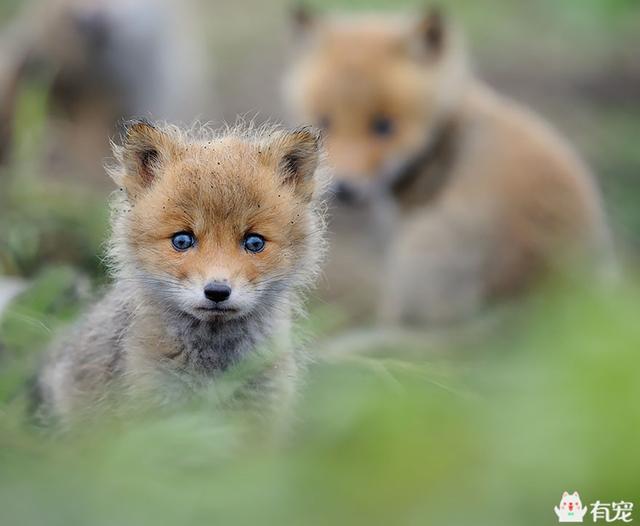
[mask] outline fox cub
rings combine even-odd
[[[336,199],[330,214],[331,248],[327,264],[327,295],[353,308],[375,305],[383,318],[391,322],[444,323],[463,320],[488,303],[523,292],[546,271],[561,264],[607,259],[609,240],[600,194],[590,173],[568,145],[535,115],[493,91],[472,75],[458,34],[435,10],[420,18],[384,15],[318,16],[301,10],[296,18],[303,41],[299,55],[285,80],[285,97],[298,121],[313,122],[323,129],[328,160],[334,172]]]
[[[313,280],[323,248],[323,228],[319,211],[318,136],[306,127],[289,133],[276,128],[249,129],[240,127],[215,134],[202,130],[186,132],[175,127],[136,122],[129,126],[122,145],[113,147],[117,163],[107,171],[120,187],[114,198],[111,250],[115,281],[104,297],[64,340],[55,345],[38,379],[43,412],[65,420],[120,395],[134,401],[148,394],[152,401],[170,399],[177,393],[191,392],[195,386],[206,386],[224,370],[264,350],[275,352],[266,369],[250,381],[252,390],[272,388],[287,394],[293,384],[297,360],[288,340],[292,313],[300,304],[300,292]]]

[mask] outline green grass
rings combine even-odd
[[[51,267],[37,276],[27,291],[11,304],[0,320],[0,365],[2,380],[0,384],[0,404],[8,403],[23,388],[25,380],[33,375],[41,356],[41,350],[50,340],[56,330],[76,316],[88,291],[82,291],[87,288],[86,279],[81,279],[77,272],[68,267]]]
[[[71,316],[74,302],[64,284],[65,271],[42,278],[39,289],[22,297],[0,327],[0,339],[20,351],[3,356],[0,386],[11,385],[13,393],[0,404],[0,507],[6,524],[307,524],[498,524],[527,525],[554,524],[553,508],[564,490],[579,490],[585,502],[636,499],[640,492],[640,455],[635,449],[640,430],[639,327],[640,289],[634,281],[614,293],[589,290],[561,290],[533,301],[515,330],[499,340],[478,342],[459,354],[428,354],[407,359],[402,349],[376,356],[347,356],[329,361],[318,355],[307,376],[291,434],[283,441],[265,441],[263,431],[216,412],[207,402],[148,414],[132,420],[106,421],[63,436],[48,436],[30,427],[24,419],[24,397],[15,390],[15,363],[32,363],[48,336],[33,328],[34,320],[53,327]],[[51,314],[39,318],[37,311]]]
[[[0,231],[0,274],[19,275],[32,277],[43,267],[53,264],[71,264],[94,276],[104,274],[104,266],[101,259],[104,254],[103,244],[107,233],[108,211],[104,197],[97,197],[89,191],[59,182],[22,178],[10,183],[7,191],[10,201],[9,205],[0,209],[0,223],[4,226]]]
[[[104,267],[101,258],[104,254],[103,243],[107,235],[108,215],[108,206],[104,195],[87,185],[71,179],[53,179],[43,174],[42,147],[46,124],[47,99],[45,79],[40,82],[26,85],[17,102],[16,116],[15,149],[10,166],[0,168],[0,274],[32,277],[49,265],[70,264],[96,278],[104,275]]]

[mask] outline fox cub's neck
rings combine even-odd
[[[126,359],[129,366],[143,373],[150,369],[151,364],[155,370],[160,361],[161,369],[173,375],[177,372],[204,379],[211,377],[235,364],[252,353],[267,348],[280,352],[287,351],[288,343],[285,338],[292,308],[290,294],[285,292],[270,304],[261,306],[259,310],[238,318],[202,321],[187,314],[169,310],[136,292],[135,287],[127,292],[131,300],[130,308],[132,315],[128,332],[130,336]]]

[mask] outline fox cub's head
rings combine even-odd
[[[278,306],[288,296],[287,291],[305,282],[313,272],[322,249],[320,225],[317,214],[317,183],[315,174],[319,156],[317,135],[306,128],[288,132],[273,128],[259,132],[236,129],[209,138],[204,131],[197,137],[174,128],[138,122],[129,127],[122,145],[113,147],[117,163],[110,171],[123,197],[117,200],[112,252],[123,278],[141,285],[141,292],[158,301],[162,307],[203,320],[242,316]]]
[[[465,72],[464,59],[457,39],[444,23],[439,13],[433,11],[422,17],[397,17],[386,15],[370,15],[316,18],[304,11],[298,11],[296,20],[303,38],[301,55],[285,81],[285,96],[298,120],[313,123],[323,130],[329,163],[334,168],[336,184],[342,188],[364,192],[393,179],[406,164],[429,144],[460,90]]]

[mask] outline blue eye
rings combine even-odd
[[[371,125],[371,130],[375,135],[382,136],[386,136],[390,135],[393,131],[393,123],[391,119],[387,117],[382,115],[378,115],[372,120]]]
[[[195,244],[195,238],[193,234],[186,232],[181,232],[174,234],[171,239],[173,246],[177,251],[185,251],[190,248]]]
[[[246,235],[243,241],[243,245],[245,249],[249,252],[253,253],[257,253],[261,252],[264,248],[266,243],[265,239],[259,234],[250,233]]]

